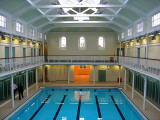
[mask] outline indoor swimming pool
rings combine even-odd
[[[67,88],[63,89],[59,88],[44,88],[28,102],[19,109],[14,113],[7,118],[5,119],[14,120],[142,120],[146,119],[128,100],[126,96],[119,89],[115,88],[105,88],[101,89],[97,88]]]

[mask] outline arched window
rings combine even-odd
[[[84,37],[80,37],[79,46],[81,48],[85,48],[85,38]]]
[[[103,37],[99,37],[98,41],[98,45],[99,47],[104,48],[105,47],[104,38]]]
[[[65,48],[66,46],[66,37],[62,36],[64,37],[61,37],[60,42],[60,48]]]

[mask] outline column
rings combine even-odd
[[[133,57],[136,57],[136,51],[135,44],[135,40],[134,40],[133,53]]]
[[[26,96],[28,96],[28,70],[26,70]]]
[[[70,65],[68,65],[68,85],[70,82]]]
[[[126,91],[126,87],[127,75],[127,71],[125,67],[124,79],[124,88]]]
[[[145,58],[148,58],[148,48],[149,38],[147,34],[146,39],[146,47]]]
[[[147,84],[147,77],[145,75],[144,80],[144,92],[143,105],[143,110],[145,110],[146,97]]]
[[[45,58],[44,53],[45,43],[43,39],[43,61],[45,60],[44,56]]]
[[[14,82],[14,78],[13,80],[14,75],[11,75],[11,93],[12,105],[13,109],[14,107],[14,90],[13,86]]]
[[[45,66],[43,66],[43,83],[45,83]]]
[[[38,68],[36,68],[36,90],[38,90]]]
[[[122,56],[121,45],[121,41],[120,43],[120,55],[118,56]]]
[[[93,70],[93,84],[95,84],[95,65],[93,65],[94,69]]]
[[[28,44],[28,40],[26,39],[26,56],[29,56],[27,54],[28,54],[27,50]]]
[[[120,86],[120,81],[121,83],[120,79],[121,77],[120,70],[120,65],[119,67],[119,71],[118,80]]]
[[[13,37],[14,36],[10,35],[10,58],[12,58],[12,59],[11,59],[9,60],[10,64],[10,71],[12,67],[14,63],[13,64],[13,59],[12,56],[13,58],[13,56],[12,52],[13,54],[12,49],[13,45],[12,41],[13,43],[12,39]]]
[[[133,76],[132,81],[132,100],[134,97],[134,80],[135,74],[133,70],[132,72]]]

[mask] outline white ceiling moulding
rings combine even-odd
[[[83,23],[104,23],[102,24],[107,23],[111,23],[111,21],[54,21],[51,23],[56,24],[74,24],[75,23],[77,24],[80,23],[78,24]]]
[[[109,4],[103,5],[104,4],[100,5],[37,5],[36,7],[40,9],[41,8],[121,8],[125,5],[113,5]]]
[[[55,18],[60,17],[87,17],[85,16],[90,17],[112,17],[116,15],[104,14],[86,14],[76,15],[78,14],[74,15],[73,14],[71,15],[46,15],[46,17],[57,17]]]

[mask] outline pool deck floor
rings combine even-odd
[[[160,109],[156,109],[150,102],[146,101],[146,108],[147,109],[143,110],[143,96],[137,93],[135,89],[134,97],[132,100],[131,96],[132,90],[130,86],[128,85],[127,84],[126,90],[122,89],[122,90],[127,96],[135,105],[149,120],[160,120]],[[11,103],[11,99],[8,100],[3,103],[0,103],[0,120],[2,120],[6,117],[16,109],[20,106],[31,97],[37,92],[41,89],[39,88],[37,91],[34,83],[33,85],[29,87],[29,93],[28,98],[26,95],[26,91],[24,91],[24,98],[21,100],[18,99],[18,96],[16,97],[15,102],[15,106],[13,109]],[[105,83],[107,82],[102,82],[90,83],[92,82],[86,83],[69,83],[69,84],[66,82],[47,82],[43,83],[39,83],[39,87],[52,87],[50,86],[57,87],[71,87],[69,86],[78,87],[113,87],[121,87],[123,88],[123,83],[119,84],[114,82]]]

